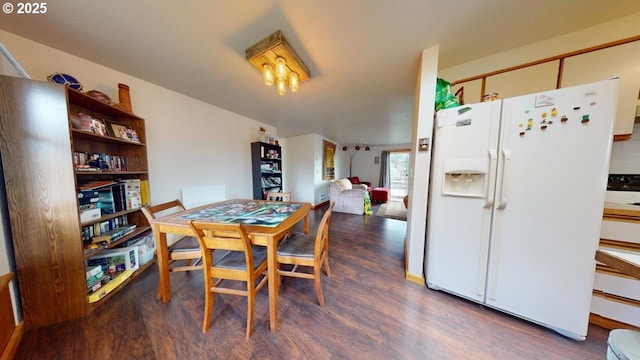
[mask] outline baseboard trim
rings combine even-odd
[[[615,320],[607,318],[597,314],[591,313],[589,319],[589,323],[600,326],[600,327],[611,330],[616,329],[626,329],[639,331],[640,328]]]
[[[423,276],[421,275],[417,275],[406,272],[406,279],[411,282],[421,285],[425,286],[425,280]]]

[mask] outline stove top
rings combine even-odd
[[[640,192],[640,174],[610,174],[608,180],[607,190],[612,191],[635,191]]]

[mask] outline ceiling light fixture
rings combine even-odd
[[[263,80],[266,86],[271,86],[276,85],[277,93],[282,96],[285,95],[287,87],[293,92],[299,92],[299,83],[310,79],[310,71],[306,65],[284,37],[280,29],[274,33],[255,44],[245,50],[246,58],[255,68],[263,74]]]

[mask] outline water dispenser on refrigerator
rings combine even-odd
[[[488,165],[486,159],[453,159],[443,161],[443,172],[442,195],[447,196],[474,197],[482,198],[487,196],[487,170]]]

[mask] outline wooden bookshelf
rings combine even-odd
[[[115,181],[131,179],[149,180],[144,119],[121,108],[61,85],[0,75],[0,150],[16,267],[16,276],[19,283],[24,323],[27,330],[42,327],[85,316],[98,307],[108,303],[108,299],[136,277],[140,272],[150,267],[153,261],[141,267],[126,281],[98,302],[89,304],[87,297],[85,270],[86,259],[103,249],[85,255],[81,228],[126,215],[129,224],[137,224],[134,232],[110,244],[106,248],[113,248],[148,231],[149,224],[139,208],[133,208],[81,222],[78,197],[79,185],[92,181]],[[134,130],[138,137],[138,142],[116,137],[113,132],[98,134],[78,128],[77,119],[81,113],[108,123],[115,123]],[[77,170],[77,152],[89,154],[102,154],[122,161],[126,166],[103,168],[99,170]]]
[[[282,180],[282,151],[281,147],[277,145],[259,142],[251,142],[252,166],[253,192],[254,199],[264,200],[268,192],[282,192],[283,187]]]

